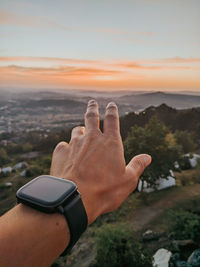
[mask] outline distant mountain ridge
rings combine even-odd
[[[119,97],[118,102],[122,104],[123,103],[128,103],[136,106],[140,105],[144,108],[146,108],[152,105],[154,106],[158,106],[162,104],[165,104],[172,107],[177,108],[189,108],[196,107],[200,106],[200,96],[198,95],[194,95],[176,94],[160,92],[157,92],[153,93],[148,93],[137,95],[130,95]]]
[[[98,94],[94,91],[88,92],[90,91],[74,91],[70,91],[58,92],[54,91],[28,92],[21,93],[0,91],[0,107],[8,105],[8,104],[14,106],[16,101],[17,105],[22,107],[37,107],[48,106],[54,108],[59,108],[63,107],[68,112],[73,113],[77,113],[75,110],[78,108],[80,112],[84,112],[88,99],[94,98],[98,101],[100,109],[100,113],[104,114],[105,107],[109,101],[114,101],[118,104],[120,116],[124,116],[123,115],[133,111],[139,111],[143,110],[148,107],[153,106],[158,106],[164,104],[177,109],[186,109],[196,107],[200,107],[200,95],[193,95],[185,94],[162,92],[144,92],[144,91],[139,94],[139,92],[124,92],[124,96],[122,91],[120,92],[99,92]]]

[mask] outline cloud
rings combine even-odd
[[[40,57],[0,57],[0,82],[2,86],[13,86],[42,87],[64,88],[68,87],[79,88],[104,88],[116,88],[129,89],[133,88],[154,89],[164,88],[168,89],[172,88],[181,89],[186,89],[191,88],[196,89],[200,88],[199,72],[200,68],[198,59],[176,58],[151,60],[123,61],[108,61],[60,58]]]
[[[51,75],[67,77],[72,77],[76,76],[77,77],[79,76],[86,77],[90,76],[91,77],[99,76],[116,75],[123,72],[119,71],[113,70],[100,69],[92,68],[79,68],[71,66],[61,67],[55,68],[27,67],[15,65],[10,65],[5,67],[4,66],[0,67],[1,72],[7,72],[22,75],[20,74],[39,75]]]
[[[27,56],[23,57],[0,57],[0,62],[36,62],[50,62],[54,63],[73,64],[96,64],[100,62],[96,60],[92,60],[82,59],[84,60],[78,59],[65,58],[53,57],[34,57]]]
[[[0,81],[1,87],[5,86],[31,88],[35,87],[38,88],[71,88],[94,89],[161,89],[170,89],[174,88],[179,89],[200,89],[200,81],[199,76],[195,76],[190,72],[186,72],[183,76],[183,73],[176,73],[175,71],[169,72],[164,72],[156,70],[151,75],[148,70],[137,69],[137,72],[133,72],[117,69],[84,67],[66,66],[54,67],[56,68],[48,67],[29,67],[14,65],[0,66]]]
[[[72,31],[94,33],[102,33],[107,35],[124,36],[133,36],[142,37],[140,36],[146,37],[154,35],[151,31],[132,31],[122,30],[111,28],[96,28],[92,27],[74,26],[70,26],[62,25],[52,20],[46,18],[42,18],[37,16],[27,16],[23,14],[18,14],[11,12],[0,10],[0,24],[28,27],[45,27],[53,28],[65,31]]]
[[[0,24],[4,24],[18,26],[25,26],[27,27],[40,26],[40,22],[39,24],[38,20],[34,20],[33,18],[24,16],[23,15],[19,15],[9,12],[7,12],[0,10]]]
[[[149,70],[164,70],[177,69],[183,70],[196,69],[195,67],[179,65],[178,66],[170,65],[160,65],[155,63],[157,62],[154,62],[152,63],[156,65],[151,65],[144,63],[143,64],[135,62],[130,62],[126,63],[122,63],[117,66],[120,66],[126,68],[132,69]],[[199,69],[200,69],[200,68],[196,68]]]
[[[120,67],[132,69],[149,70],[157,70],[162,68],[161,66],[145,65],[138,62],[121,62],[123,63],[119,63],[118,66]]]
[[[53,21],[49,20],[45,18],[42,18],[38,16],[27,16],[23,14],[18,14],[11,12],[0,10],[0,24],[5,25],[21,26],[26,27],[37,27],[35,28],[41,27],[48,28],[52,28],[52,27],[61,29],[67,31],[65,30],[70,31],[74,30],[74,28],[60,25]]]
[[[167,58],[161,59],[162,62],[177,63],[200,63],[200,58],[187,58],[177,57],[173,57],[171,58]]]
[[[16,63],[21,62],[22,65],[27,63],[34,65],[36,61],[40,65],[44,63],[49,66],[50,64],[57,67],[61,65],[68,65],[77,67],[78,66],[90,66],[90,70],[94,69],[105,68],[121,70],[123,69],[132,70],[150,70],[154,71],[159,70],[167,70],[174,69],[179,70],[177,69],[184,70],[195,69],[199,70],[200,66],[196,66],[196,63],[200,63],[200,59],[196,58],[182,58],[178,57],[162,59],[149,60],[129,61],[104,61],[98,60],[76,59],[65,58],[53,57],[0,57],[0,64],[7,65],[10,63],[13,65],[16,65]],[[178,64],[173,63],[179,63]]]

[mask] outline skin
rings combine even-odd
[[[98,105],[95,100],[90,100],[87,109],[85,116],[85,127],[75,127],[72,131],[71,139],[69,143],[61,142],[57,145],[53,153],[50,175],[71,180],[76,183],[81,194],[88,218],[89,226],[100,215],[117,209],[130,193],[134,191],[137,185],[139,177],[151,161],[151,156],[144,154],[138,155],[131,160],[126,167],[122,142],[119,129],[119,119],[118,110],[116,104],[112,102],[108,104],[105,112],[103,133],[99,128],[99,116]],[[61,253],[63,252],[70,240],[70,235],[67,223],[63,215],[57,214],[46,214],[32,209],[21,204],[8,212],[0,218],[0,266],[50,266]]]

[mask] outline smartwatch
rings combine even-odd
[[[41,211],[45,213],[60,213],[64,215],[67,221],[69,227],[70,235],[70,241],[67,247],[61,255],[62,256],[66,255],[72,248],[78,240],[81,235],[86,229],[88,224],[88,220],[87,216],[81,197],[80,193],[78,192],[76,184],[72,181],[47,175],[43,175],[34,179],[20,188],[16,193],[17,201],[18,203],[22,203],[35,209]]]

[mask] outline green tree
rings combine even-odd
[[[146,153],[152,155],[152,162],[150,166],[145,170],[141,178],[142,181],[146,181],[150,186],[155,186],[156,182],[159,177],[166,178],[170,175],[170,169],[174,169],[174,162],[178,160],[181,153],[181,148],[176,142],[172,134],[169,134],[169,131],[165,125],[154,115],[149,121],[144,128],[137,126],[132,127],[124,143],[126,161],[129,162],[133,156],[142,153]]]
[[[152,261],[151,257],[142,247],[136,240],[133,235],[133,234],[125,225],[121,226],[121,225],[117,226],[111,225],[104,225],[99,232],[97,238],[97,252],[95,262],[92,266],[97,267],[133,267],[131,266],[139,267],[143,266],[148,267],[152,267]]]
[[[186,131],[182,131],[176,130],[174,136],[176,140],[177,144],[181,145],[183,150],[183,153],[187,153],[192,152],[195,150],[196,146],[195,141],[194,143],[192,135],[189,132],[185,130]]]

